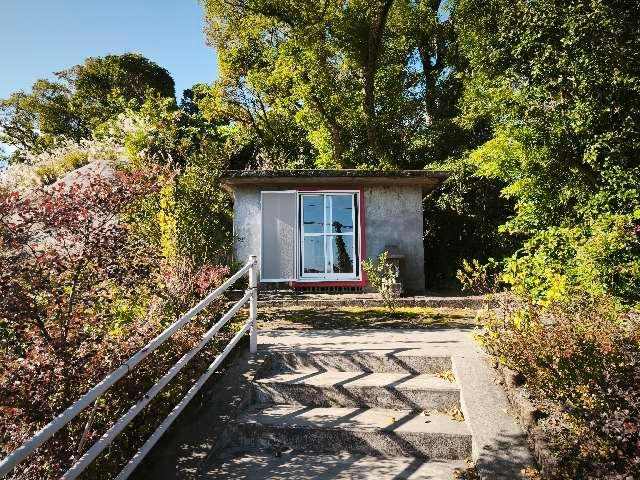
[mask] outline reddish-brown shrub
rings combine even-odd
[[[167,263],[155,253],[159,250],[124,220],[139,201],[159,188],[155,172],[118,172],[105,175],[91,175],[72,185],[59,184],[24,194],[0,191],[0,456],[6,456],[157,334],[198,296],[220,283],[228,272],[228,268],[209,266],[195,268],[188,262]],[[100,399],[86,449],[182,355],[197,341],[216,317],[202,316],[186,326]],[[161,396],[123,432],[108,453],[99,458],[88,473],[90,478],[110,478],[141,444],[210,361],[216,350],[212,345],[194,360],[172,383],[169,392]],[[89,411],[85,411],[14,471],[14,478],[34,479],[57,478],[73,461]],[[215,314],[216,304],[207,311]]]
[[[554,449],[559,456],[567,478],[640,478],[640,333],[637,322],[630,314],[618,311],[612,300],[605,297],[595,298],[586,296],[543,308],[532,303],[514,301],[511,305],[504,304],[503,316],[492,315],[487,319],[481,340],[486,349],[504,364],[524,375],[528,388],[546,407],[549,417],[542,424],[549,434]]]

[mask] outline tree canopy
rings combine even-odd
[[[491,116],[495,137],[476,153],[484,172],[519,184],[509,191],[520,198],[518,228],[527,229],[570,221],[593,213],[631,211],[638,207],[640,171],[640,37],[636,6],[632,2],[578,1],[549,2],[460,0],[455,10],[460,26],[462,47],[472,66],[466,84],[465,119],[480,115]],[[527,218],[526,211],[533,213],[536,218]]]
[[[19,91],[0,101],[0,141],[18,148],[13,158],[19,160],[24,152],[41,152],[51,148],[62,139],[80,140],[91,137],[92,132],[101,124],[128,108],[139,108],[148,96],[175,98],[174,82],[167,70],[138,54],[126,54],[87,58],[83,63],[62,71],[55,73],[55,80],[39,79],[34,83],[30,92]]]
[[[221,78],[216,87],[221,103],[235,122],[255,135],[259,144],[282,164],[374,168],[405,167],[422,168],[425,163],[444,160],[466,141],[463,129],[452,122],[461,85],[455,73],[459,65],[453,25],[443,1],[374,0],[327,2],[314,0],[275,2],[268,0],[240,1],[206,0],[207,36],[218,50]]]
[[[458,0],[453,13],[457,20],[461,48],[470,65],[465,81],[462,120],[474,123],[480,118],[489,119],[494,133],[491,139],[470,154],[470,158],[482,175],[501,179],[507,186],[502,192],[516,202],[516,214],[503,231],[525,235],[529,239],[520,253],[510,264],[510,279],[525,290],[554,295],[574,287],[611,292],[633,302],[640,302],[638,227],[640,215],[640,22],[634,2],[572,0],[555,2],[494,0],[488,1]]]

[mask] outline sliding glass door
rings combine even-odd
[[[301,278],[334,279],[352,279],[358,276],[359,271],[358,244],[358,193],[305,193],[300,195],[300,205],[301,227],[300,232]]]

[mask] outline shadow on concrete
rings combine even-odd
[[[190,402],[177,419],[129,478],[141,480],[183,480],[195,478],[195,473],[203,464],[219,443],[226,443],[223,433],[226,426],[233,420],[249,398],[251,385],[250,380],[261,367],[263,361],[248,354],[248,339],[244,338],[224,361],[218,370],[208,380],[194,399]]]
[[[452,479],[453,467],[445,462],[423,460],[411,458],[375,458],[358,455],[341,454],[333,455],[311,455],[289,452],[278,457],[268,454],[261,453],[245,456],[229,456],[222,465],[212,468],[201,477],[202,479],[257,480],[269,479],[274,480],[327,480],[331,479],[346,480],[366,480],[381,478],[395,480],[424,479]]]
[[[491,478],[497,480],[525,479],[529,478],[522,471],[524,465],[535,467],[532,458],[528,455],[519,455],[519,450],[514,448],[514,445],[526,445],[527,441],[525,434],[518,435],[502,433],[496,436],[490,445],[485,445],[480,449],[479,456],[476,462],[476,467],[482,478]]]

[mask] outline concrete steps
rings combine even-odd
[[[253,450],[340,455],[345,454],[392,458],[413,458],[422,465],[428,458],[449,461],[462,461],[472,455],[472,437],[468,425],[443,412],[448,409],[460,408],[460,390],[458,384],[433,375],[451,368],[451,357],[420,352],[405,355],[397,351],[299,351],[286,349],[270,351],[266,370],[253,381],[253,405],[236,423],[234,447],[249,451]]]
[[[353,351],[298,351],[287,349],[270,351],[270,356],[274,371],[301,371],[308,370],[354,372],[362,372],[430,374],[452,369],[452,364],[450,355],[443,354],[439,355],[427,350],[414,350],[410,352],[396,351],[363,350]]]
[[[454,420],[446,414],[436,413],[425,415],[409,410],[366,408],[320,408],[286,405],[276,405],[250,412],[238,420],[237,446],[248,448],[256,447],[307,452],[330,453],[344,452],[377,456],[407,456],[411,457],[461,460],[471,455],[471,434],[466,424]]]
[[[412,480],[426,479],[435,480],[452,480],[456,468],[464,469],[464,461],[443,461],[431,460],[427,461],[410,457],[392,457],[384,458],[345,453],[337,454],[314,454],[312,455],[286,452],[277,456],[267,453],[232,453],[223,458],[220,464],[208,469],[201,477],[202,479],[255,480],[269,479],[274,480],[362,480],[379,479]]]
[[[261,403],[304,405],[318,407],[375,407],[393,409],[412,409],[417,411],[433,409],[443,410],[460,406],[460,391],[457,384],[430,374],[358,372],[304,370],[292,372],[276,372],[255,381],[254,386],[257,400]]]
[[[426,329],[282,330],[261,331],[255,369],[248,379],[250,395],[242,395],[242,409],[233,417],[204,469],[198,469],[198,479],[368,479],[384,480],[452,479],[456,469],[464,471],[471,460],[476,468],[465,475],[484,480],[525,480],[524,468],[534,464],[524,434],[508,413],[508,403],[485,356],[474,341],[470,330],[455,328],[430,328]]]

